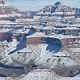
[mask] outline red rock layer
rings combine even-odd
[[[80,41],[80,38],[64,38],[66,39],[62,39],[61,42],[64,43],[76,42],[77,40],[77,42]]]
[[[42,43],[42,42],[41,38],[33,37],[35,38],[27,38],[27,39],[26,43],[29,44],[35,44]]]
[[[10,37],[11,34],[7,33],[0,33],[0,41],[3,41]]]

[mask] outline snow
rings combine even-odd
[[[66,36],[61,34],[58,35],[54,33],[50,35],[47,35],[47,37],[56,38],[61,39],[72,38],[79,38],[79,36],[67,35]]]
[[[18,78],[8,78],[10,77],[6,78],[0,78],[0,80],[27,80],[25,79],[30,80],[80,80],[80,78],[78,76],[70,78],[71,77],[62,77],[58,75],[54,72],[48,69],[35,69],[37,70],[33,70],[26,75],[24,75]]]
[[[64,14],[69,15],[71,15],[75,14],[74,10],[73,12],[64,12]]]
[[[27,80],[25,79],[30,80],[79,80],[79,77],[70,78],[68,77],[62,77],[58,75],[52,71],[51,71],[44,69],[46,70],[43,69],[38,70],[40,71],[36,70],[33,72],[31,72],[23,78],[20,80]]]
[[[12,41],[8,43],[7,41],[0,42],[1,47],[4,43],[4,49],[3,47],[1,48],[0,46],[0,58],[1,56],[0,62],[7,65],[21,66],[28,65],[29,65],[31,61],[33,64],[38,65],[39,69],[37,69],[31,70],[28,74],[24,74],[21,78],[21,76],[18,78],[0,78],[0,80],[33,80],[80,80],[80,75],[76,75],[78,76],[72,78],[68,77],[64,77],[60,76],[55,73],[54,73],[52,69],[57,70],[61,70],[65,68],[67,69],[67,68],[72,70],[75,66],[79,65],[78,60],[80,59],[77,57],[80,53],[80,48],[69,48],[67,52],[67,49],[63,50],[60,49],[57,53],[54,51],[58,49],[58,46],[46,43],[30,44],[27,45],[26,43],[26,39],[31,37],[33,38],[38,37],[36,38],[42,37],[47,38],[56,38],[60,39],[71,38],[79,38],[79,36],[65,35],[59,34],[61,35],[56,35],[56,34],[52,32],[52,33],[48,35],[44,34],[46,33],[38,32],[38,30],[52,30],[54,31],[55,29],[60,30],[79,30],[79,28],[78,28],[80,25],[78,22],[77,24],[75,23],[70,25],[69,22],[65,24],[66,23],[59,22],[62,20],[69,20],[71,22],[77,22],[80,20],[78,19],[74,19],[74,16],[67,17],[61,18],[62,17],[52,16],[55,14],[59,14],[61,15],[65,13],[61,12],[56,12],[52,13],[52,14],[49,12],[42,13],[44,12],[42,11],[38,13],[33,17],[35,18],[20,18],[13,22],[8,20],[0,20],[0,25],[3,25],[3,28],[0,29],[0,32],[4,32],[15,33],[19,34],[20,33],[24,33],[29,34],[26,38],[25,36],[25,40],[17,41],[17,39],[13,39]],[[13,17],[17,16],[21,17],[22,15],[20,13],[12,12],[12,14],[8,14],[0,15],[0,17]],[[56,28],[52,26],[66,26],[66,28]],[[75,13],[73,12],[66,12],[65,14],[71,15]],[[38,25],[43,23],[44,24],[51,25],[46,27],[42,25]],[[25,24],[26,25],[22,27],[24,28],[16,29],[14,29],[19,27],[23,25]],[[37,30],[32,32],[32,29],[30,28],[33,28]],[[10,28],[11,26],[12,25],[17,25],[13,27],[15,28]],[[47,16],[40,16],[41,14],[45,15]],[[50,18],[48,15],[48,14],[51,14]],[[5,24],[8,27],[6,28],[5,29]],[[60,6],[59,9],[62,8],[62,6]],[[41,67],[45,68],[43,69],[39,68]],[[67,7],[65,6],[64,6],[65,9]],[[47,21],[47,23],[43,22],[46,21]],[[4,6],[2,5],[0,4],[0,6]],[[5,5],[4,5],[5,7],[7,6]],[[76,56],[74,54],[75,52]],[[71,58],[69,57],[70,55],[71,57]],[[29,68],[31,66],[30,64]],[[76,46],[78,45],[73,45]],[[51,20],[53,21],[50,21]],[[76,53],[77,52],[79,53]],[[9,54],[11,55],[8,55]]]
[[[32,45],[27,45],[27,47],[21,50],[17,51],[13,54],[7,56],[6,54],[6,57],[4,59],[0,60],[0,62],[1,62],[8,65],[13,64],[15,65],[13,66],[22,66],[23,63],[24,64],[28,64],[30,60],[34,60],[34,63],[37,65],[41,65],[50,69],[55,68],[56,68],[56,65],[61,66],[59,65],[63,65],[63,62],[65,66],[68,67],[77,65],[78,64],[71,59],[67,57],[65,58],[66,57],[62,57],[63,56],[65,55],[63,54],[68,54],[68,52],[64,53],[65,52],[59,52],[56,54],[54,53],[53,55],[53,52],[46,51],[47,44],[40,44],[34,45],[36,44],[30,44]],[[18,64],[17,62],[17,65],[14,61],[18,61],[20,63],[22,63],[20,64]],[[61,59],[60,63],[58,63],[58,59]],[[61,57],[57,57],[59,58],[56,57],[58,56],[62,56]],[[11,49],[14,49],[14,45],[13,48]],[[15,39],[14,42],[16,42]],[[26,55],[25,53],[26,51]]]
[[[56,14],[60,14],[61,15],[65,13],[62,12],[56,12],[52,13],[52,15]]]
[[[45,33],[39,32],[37,32],[33,34],[27,37],[27,38],[32,37],[46,37]]]

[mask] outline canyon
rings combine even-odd
[[[42,80],[79,80],[80,78],[80,35],[80,14],[79,10],[70,7],[62,4],[61,2],[57,2],[53,5],[48,5],[41,9],[42,10],[31,12],[32,11],[27,11],[27,13],[20,12],[18,9],[12,6],[7,5],[3,0],[0,0],[0,80]]]

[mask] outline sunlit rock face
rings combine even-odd
[[[11,34],[9,33],[0,33],[0,41],[9,40],[11,36]]]
[[[12,6],[6,5],[4,1],[2,0],[0,0],[0,18],[7,17],[8,17],[21,16],[20,11],[16,8]]]
[[[2,0],[0,0],[0,4],[4,4],[6,3]]]

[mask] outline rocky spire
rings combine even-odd
[[[2,0],[0,0],[0,4],[4,4],[6,3]]]
[[[54,4],[57,6],[61,5],[61,1],[60,3],[59,1]]]

